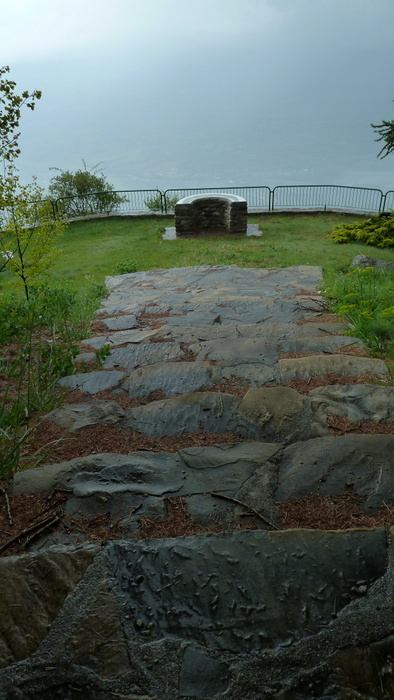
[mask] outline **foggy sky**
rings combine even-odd
[[[161,188],[199,186],[305,184],[343,184],[394,189],[394,155],[382,161],[376,157],[380,148],[370,124],[394,118],[394,2],[388,0],[123,0],[0,0],[1,16],[0,65],[8,64],[19,89],[41,89],[44,95],[33,113],[27,112],[22,116],[19,167],[24,181],[35,175],[44,188],[54,174],[49,167],[77,170],[84,159],[90,167],[101,161],[105,176],[118,189]]]

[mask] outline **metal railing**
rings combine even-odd
[[[106,191],[93,193],[86,195],[78,195],[59,198],[54,202],[58,212],[60,212],[71,218],[85,216],[95,214],[106,214],[128,212],[147,212],[156,210],[156,203],[159,210],[163,211],[162,198],[162,193],[158,189],[150,190],[116,191]]]
[[[387,192],[384,196],[384,200],[383,205],[381,211],[385,211],[386,212],[390,210],[394,210],[394,190],[392,190]]]
[[[0,229],[11,219],[14,213],[19,218],[23,217],[27,224],[33,226],[44,218],[48,219],[57,217],[57,211],[56,204],[53,200],[47,199],[37,200],[29,202],[21,202],[21,208],[18,212],[18,203],[13,207],[7,207],[0,211]],[[26,211],[26,206],[28,207],[28,211]]]
[[[97,192],[86,195],[79,195],[60,198],[54,201],[49,199],[28,203],[34,205],[48,203],[52,210],[54,219],[59,213],[70,219],[87,216],[127,214],[169,214],[173,213],[175,203],[181,198],[195,194],[219,192],[238,195],[246,199],[249,212],[300,211],[343,211],[364,214],[376,214],[394,210],[394,189],[384,193],[379,189],[333,185],[287,185],[271,188],[267,186],[238,186],[217,188],[175,188],[162,191],[158,189],[112,191]],[[9,218],[10,213],[4,210],[0,212],[0,225]]]
[[[290,209],[313,209],[326,211],[331,210],[340,210],[360,212],[380,212],[384,196],[382,190],[376,189],[331,185],[303,185],[301,186],[277,186],[272,190],[271,201],[271,210],[279,209],[283,210]]]
[[[243,197],[247,202],[249,211],[258,210],[270,210],[270,188],[265,186],[242,186],[238,187],[234,187],[212,188],[191,188],[169,189],[164,192],[164,204],[166,213],[173,211],[175,201],[188,196],[204,193],[221,193],[234,194]]]

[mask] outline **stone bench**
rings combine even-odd
[[[245,199],[237,195],[221,193],[213,193],[211,194],[202,194],[189,196],[181,199],[175,206],[175,228],[177,236],[192,235],[215,234],[247,234],[247,203]]]

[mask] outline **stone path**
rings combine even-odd
[[[394,502],[394,434],[383,434],[383,426],[394,423],[394,388],[380,384],[346,384],[346,379],[369,374],[384,380],[388,370],[384,362],[354,353],[359,341],[345,334],[343,323],[321,321],[321,269],[307,266],[272,270],[204,266],[138,273],[108,278],[109,297],[102,302],[106,332],[86,340],[82,359],[91,360],[90,350],[111,346],[102,370],[64,377],[60,384],[86,392],[86,403],[66,406],[49,414],[49,418],[76,434],[93,425],[107,424],[153,437],[185,435],[201,430],[224,436],[218,445],[191,447],[174,453],[143,451],[126,454],[97,454],[16,474],[13,486],[14,493],[46,492],[55,487],[67,489],[66,512],[77,520],[107,513],[123,537],[101,546],[86,543],[82,532],[41,535],[26,556],[0,560],[0,592],[4,612],[0,616],[0,690],[3,698],[123,698],[173,700],[177,698],[245,699],[362,698],[394,696],[393,668],[394,638],[392,546],[383,529],[335,531],[281,530],[277,502],[313,494],[336,496],[351,488],[364,499],[362,507],[369,513]],[[232,532],[167,539],[135,540],[142,518],[166,518],[168,498],[183,497],[190,520],[207,527],[219,524]],[[330,428],[332,415],[352,422],[371,421],[371,433],[334,436]],[[318,386],[303,394],[287,383],[329,374],[341,377],[341,383]],[[116,401],[119,396],[148,397],[159,390],[164,398],[123,410]],[[112,392],[109,400],[93,400],[102,389]],[[241,530],[246,515],[253,518],[253,530]],[[233,444],[225,436],[236,433],[243,439]],[[245,391],[232,393],[234,385]]]

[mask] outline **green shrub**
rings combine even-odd
[[[363,269],[356,268],[348,273],[328,277],[324,294],[330,301],[330,307],[337,314],[346,318],[352,327],[351,334],[363,340],[374,354],[387,357],[394,357],[394,276],[391,272],[370,267]]]
[[[357,242],[382,248],[387,247],[394,246],[394,214],[387,217],[376,215],[367,220],[361,220],[351,224],[341,224],[335,227],[329,236],[335,243],[342,243]]]
[[[176,196],[170,197],[166,196],[164,200],[164,198],[159,191],[158,193],[145,200],[145,204],[149,210],[154,211],[164,211],[168,212],[173,210],[175,206],[179,199],[180,198]]]
[[[112,274],[116,275],[120,275],[134,273],[138,270],[137,265],[134,261],[128,260],[126,260],[115,265],[113,269],[113,273]]]

